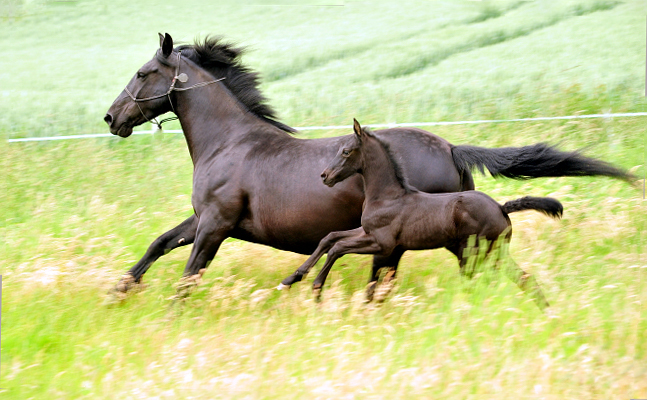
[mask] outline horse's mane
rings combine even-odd
[[[393,168],[397,182],[404,188],[407,193],[416,192],[419,191],[413,187],[409,184],[405,174],[402,167],[398,161],[396,157],[389,144],[382,140],[378,137],[367,127],[362,127],[363,132],[368,136],[375,139],[381,146],[384,150]]]
[[[260,83],[260,75],[241,63],[240,57],[245,50],[230,43],[223,43],[221,37],[208,36],[201,42],[197,40],[194,44],[186,45],[181,45],[175,48],[176,51],[181,51],[183,55],[213,75],[217,78],[226,77],[223,82],[236,98],[251,112],[263,120],[284,131],[292,133],[297,131],[295,129],[278,121],[275,110],[267,104],[267,99],[260,91],[258,87]]]

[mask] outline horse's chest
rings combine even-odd
[[[214,211],[221,210],[219,213],[230,213],[239,210],[241,201],[239,194],[239,185],[236,185],[235,178],[221,173],[214,173],[208,172],[194,177],[192,196],[192,204],[198,216],[202,213],[210,209]]]

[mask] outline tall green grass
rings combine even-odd
[[[8,399],[219,398],[494,398],[595,399],[647,397],[646,243],[647,215],[640,190],[607,178],[556,178],[526,181],[497,180],[476,176],[476,187],[501,202],[526,195],[557,197],[565,206],[564,220],[554,221],[533,212],[512,214],[513,237],[509,252],[521,267],[536,275],[552,307],[546,316],[506,278],[488,269],[470,281],[460,277],[454,257],[444,250],[407,253],[401,263],[396,287],[383,306],[362,304],[371,261],[369,256],[344,256],[333,269],[319,305],[308,292],[311,278],[284,293],[272,289],[306,257],[234,240],[226,241],[196,291],[180,309],[168,306],[191,249],[181,248],[160,259],[143,278],[147,287],[114,308],[103,307],[104,294],[143,253],[154,238],[190,215],[192,165],[182,136],[164,133],[148,136],[2,145],[0,192],[0,271],[3,277],[3,327],[0,396]],[[71,2],[18,1],[2,16],[0,42],[6,55],[0,59],[0,131],[4,138],[105,132],[102,115],[137,68],[153,56],[159,30],[185,41],[214,32],[251,47],[243,61],[263,73],[265,92],[285,122],[295,125],[346,124],[355,116],[363,123],[515,117],[644,110],[644,13],[640,2],[584,1],[550,2],[346,2],[343,7],[302,7],[285,5],[128,2]],[[570,150],[588,146],[586,153],[644,174],[645,152],[644,119],[625,118],[438,127],[434,132],[456,144],[517,146],[546,141]],[[318,131],[298,134],[303,138],[348,133]]]

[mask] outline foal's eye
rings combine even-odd
[[[342,156],[345,156],[346,157],[350,155],[351,151],[352,150],[346,149],[345,148],[342,152]]]
[[[142,72],[137,72],[137,77],[141,79],[144,79],[146,76],[146,74]]]

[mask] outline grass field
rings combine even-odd
[[[2,275],[2,347],[0,399],[211,399],[216,398],[427,399],[614,399],[647,398],[647,210],[641,189],[606,178],[558,178],[518,181],[476,176],[476,186],[501,202],[525,195],[558,197],[565,206],[564,219],[556,222],[532,212],[513,214],[512,257],[539,279],[553,310],[546,316],[507,279],[488,269],[472,281],[461,279],[453,256],[443,250],[406,253],[394,292],[380,308],[362,302],[371,259],[365,256],[345,256],[333,270],[321,304],[314,303],[309,291],[312,276],[286,293],[272,289],[306,257],[234,240],[225,242],[197,291],[180,310],[168,307],[190,250],[182,247],[159,260],[144,278],[147,287],[116,307],[102,306],[106,292],[143,253],[153,239],[191,214],[191,164],[183,136],[173,134],[33,143],[5,143],[7,138],[108,132],[102,116],[135,71],[155,53],[158,30],[185,42],[210,34],[222,35],[250,48],[243,61],[263,74],[263,89],[283,121],[293,126],[350,124],[354,116],[366,125],[389,122],[440,121],[645,111],[645,9],[640,1],[490,1],[330,2],[312,1],[305,5],[287,1],[200,2],[189,0],[180,3],[12,0],[0,5],[0,43],[6,56],[0,58],[0,131],[2,142],[0,193],[0,271]],[[446,126],[432,130],[453,143],[492,147],[525,145],[547,140],[569,150],[586,147],[586,152],[645,176],[645,118],[625,118]],[[299,137],[334,136],[351,131],[307,131]]]

